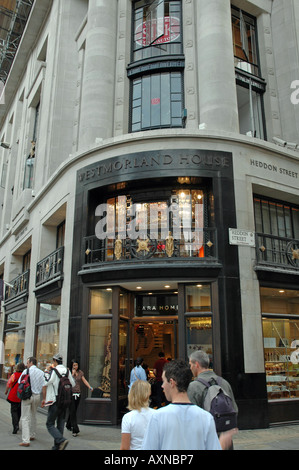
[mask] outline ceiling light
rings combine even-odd
[[[166,288],[170,288],[170,286],[168,285],[163,286]]]
[[[137,286],[137,287],[135,288],[139,290],[143,288],[141,286]]]

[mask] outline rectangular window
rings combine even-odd
[[[299,398],[299,291],[262,287],[260,290],[263,322],[264,352],[266,377],[268,400],[275,400]]]
[[[232,10],[232,20],[233,42],[235,62],[235,66],[241,70],[257,76],[260,76],[258,61],[258,55],[256,35],[256,22],[255,18],[233,7]]]
[[[37,339],[36,354],[38,362],[38,367],[44,370],[48,365],[52,363],[52,359],[54,355],[58,352],[59,348],[59,333],[60,323],[47,324],[43,325],[37,327]]]
[[[210,285],[198,284],[193,286],[186,286],[186,312],[211,312],[211,298]]]
[[[264,139],[264,126],[263,111],[262,94],[254,90],[252,85],[252,81],[248,80],[249,85],[244,86],[240,84],[237,84],[237,101],[238,105],[239,127],[240,133],[244,135],[248,135],[257,138]]]
[[[293,238],[298,238],[299,232],[299,208],[283,202],[272,200],[255,196],[254,199],[255,223],[257,232],[273,235],[278,237]]]
[[[185,285],[185,310],[186,332],[186,349],[187,357],[189,357],[191,353],[197,350],[203,350],[209,355],[212,368],[213,360],[213,326],[211,306],[211,286],[208,284],[201,284],[199,283],[195,285]]]
[[[186,320],[186,333],[187,355],[188,358],[191,354],[191,353],[197,350],[202,350],[206,352],[209,356],[212,363],[213,351],[213,346],[212,323],[212,317],[188,317]]]
[[[38,304],[38,311],[36,329],[36,349],[35,354],[38,361],[38,366],[42,369],[46,368],[52,361],[53,356],[58,352],[59,348],[60,323],[61,313],[61,297],[57,296],[46,301]]]
[[[24,358],[25,331],[25,329],[14,331],[7,331],[4,336],[4,348],[5,354],[3,367],[2,378],[8,379],[14,371],[15,366],[20,362],[23,362]]]
[[[134,8],[133,45],[133,62],[152,57],[182,53],[181,22],[181,1],[175,0],[154,0],[150,2],[142,0],[135,2]]]
[[[89,382],[93,385],[94,389],[92,393],[92,398],[110,398],[111,388],[111,319],[96,319],[90,321],[89,346],[89,368],[88,372]]]
[[[131,124],[132,132],[153,128],[172,127],[182,127],[183,92],[182,87],[182,74],[179,72],[173,72],[169,73],[155,74],[148,76],[143,76],[134,80],[132,84],[132,113]]]
[[[91,290],[90,305],[90,314],[93,315],[103,315],[112,314],[112,291],[111,287],[106,289],[95,289]]]

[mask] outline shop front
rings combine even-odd
[[[236,227],[236,217],[232,161],[232,155],[224,152],[173,149],[140,152],[103,159],[78,171],[75,210],[71,304],[69,330],[69,359],[77,357],[94,390],[85,395],[79,411],[81,422],[117,424],[126,409],[129,377],[135,358],[142,356],[151,379],[159,352],[163,351],[166,359],[187,358],[194,349],[204,349],[210,356],[214,369],[230,381],[238,397],[247,379],[244,370],[238,251],[229,244],[229,227]],[[264,404],[262,381],[258,377],[253,405],[260,409]]]

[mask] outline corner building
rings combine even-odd
[[[4,345],[2,384],[8,379],[15,363],[33,353],[43,369],[57,350],[69,359],[76,357],[94,391],[83,390],[79,412],[81,423],[118,424],[125,410],[129,376],[134,360],[141,355],[151,371],[161,349],[167,357],[187,359],[194,349],[203,349],[210,355],[213,367],[231,383],[239,406],[239,429],[267,427],[272,424],[299,420],[299,372],[296,352],[299,341],[299,197],[298,102],[299,74],[297,24],[299,2],[274,0],[118,0],[46,0],[34,2],[19,48],[5,84],[5,103],[0,106],[0,138],[9,148],[0,147],[1,205],[0,272],[4,287],[0,332]]]

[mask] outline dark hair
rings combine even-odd
[[[23,363],[18,363],[16,367],[16,372],[23,372],[26,368],[25,364]]]
[[[159,352],[158,356],[160,357],[164,357],[165,355],[163,351],[162,351],[160,352]]]
[[[79,360],[78,360],[74,358],[74,359],[71,360],[70,370],[71,369],[73,368],[73,364],[75,363],[78,364],[78,370],[80,369],[80,365]]]
[[[38,364],[37,363],[37,359],[34,357],[28,357],[27,360],[34,365]]]
[[[163,369],[166,378],[168,382],[172,378],[176,383],[177,388],[179,392],[183,392],[187,391],[190,382],[191,382],[193,375],[190,369],[189,364],[182,360],[173,360],[166,363]]]
[[[135,366],[140,366],[142,364],[143,360],[143,358],[141,357],[137,357],[135,361]]]

